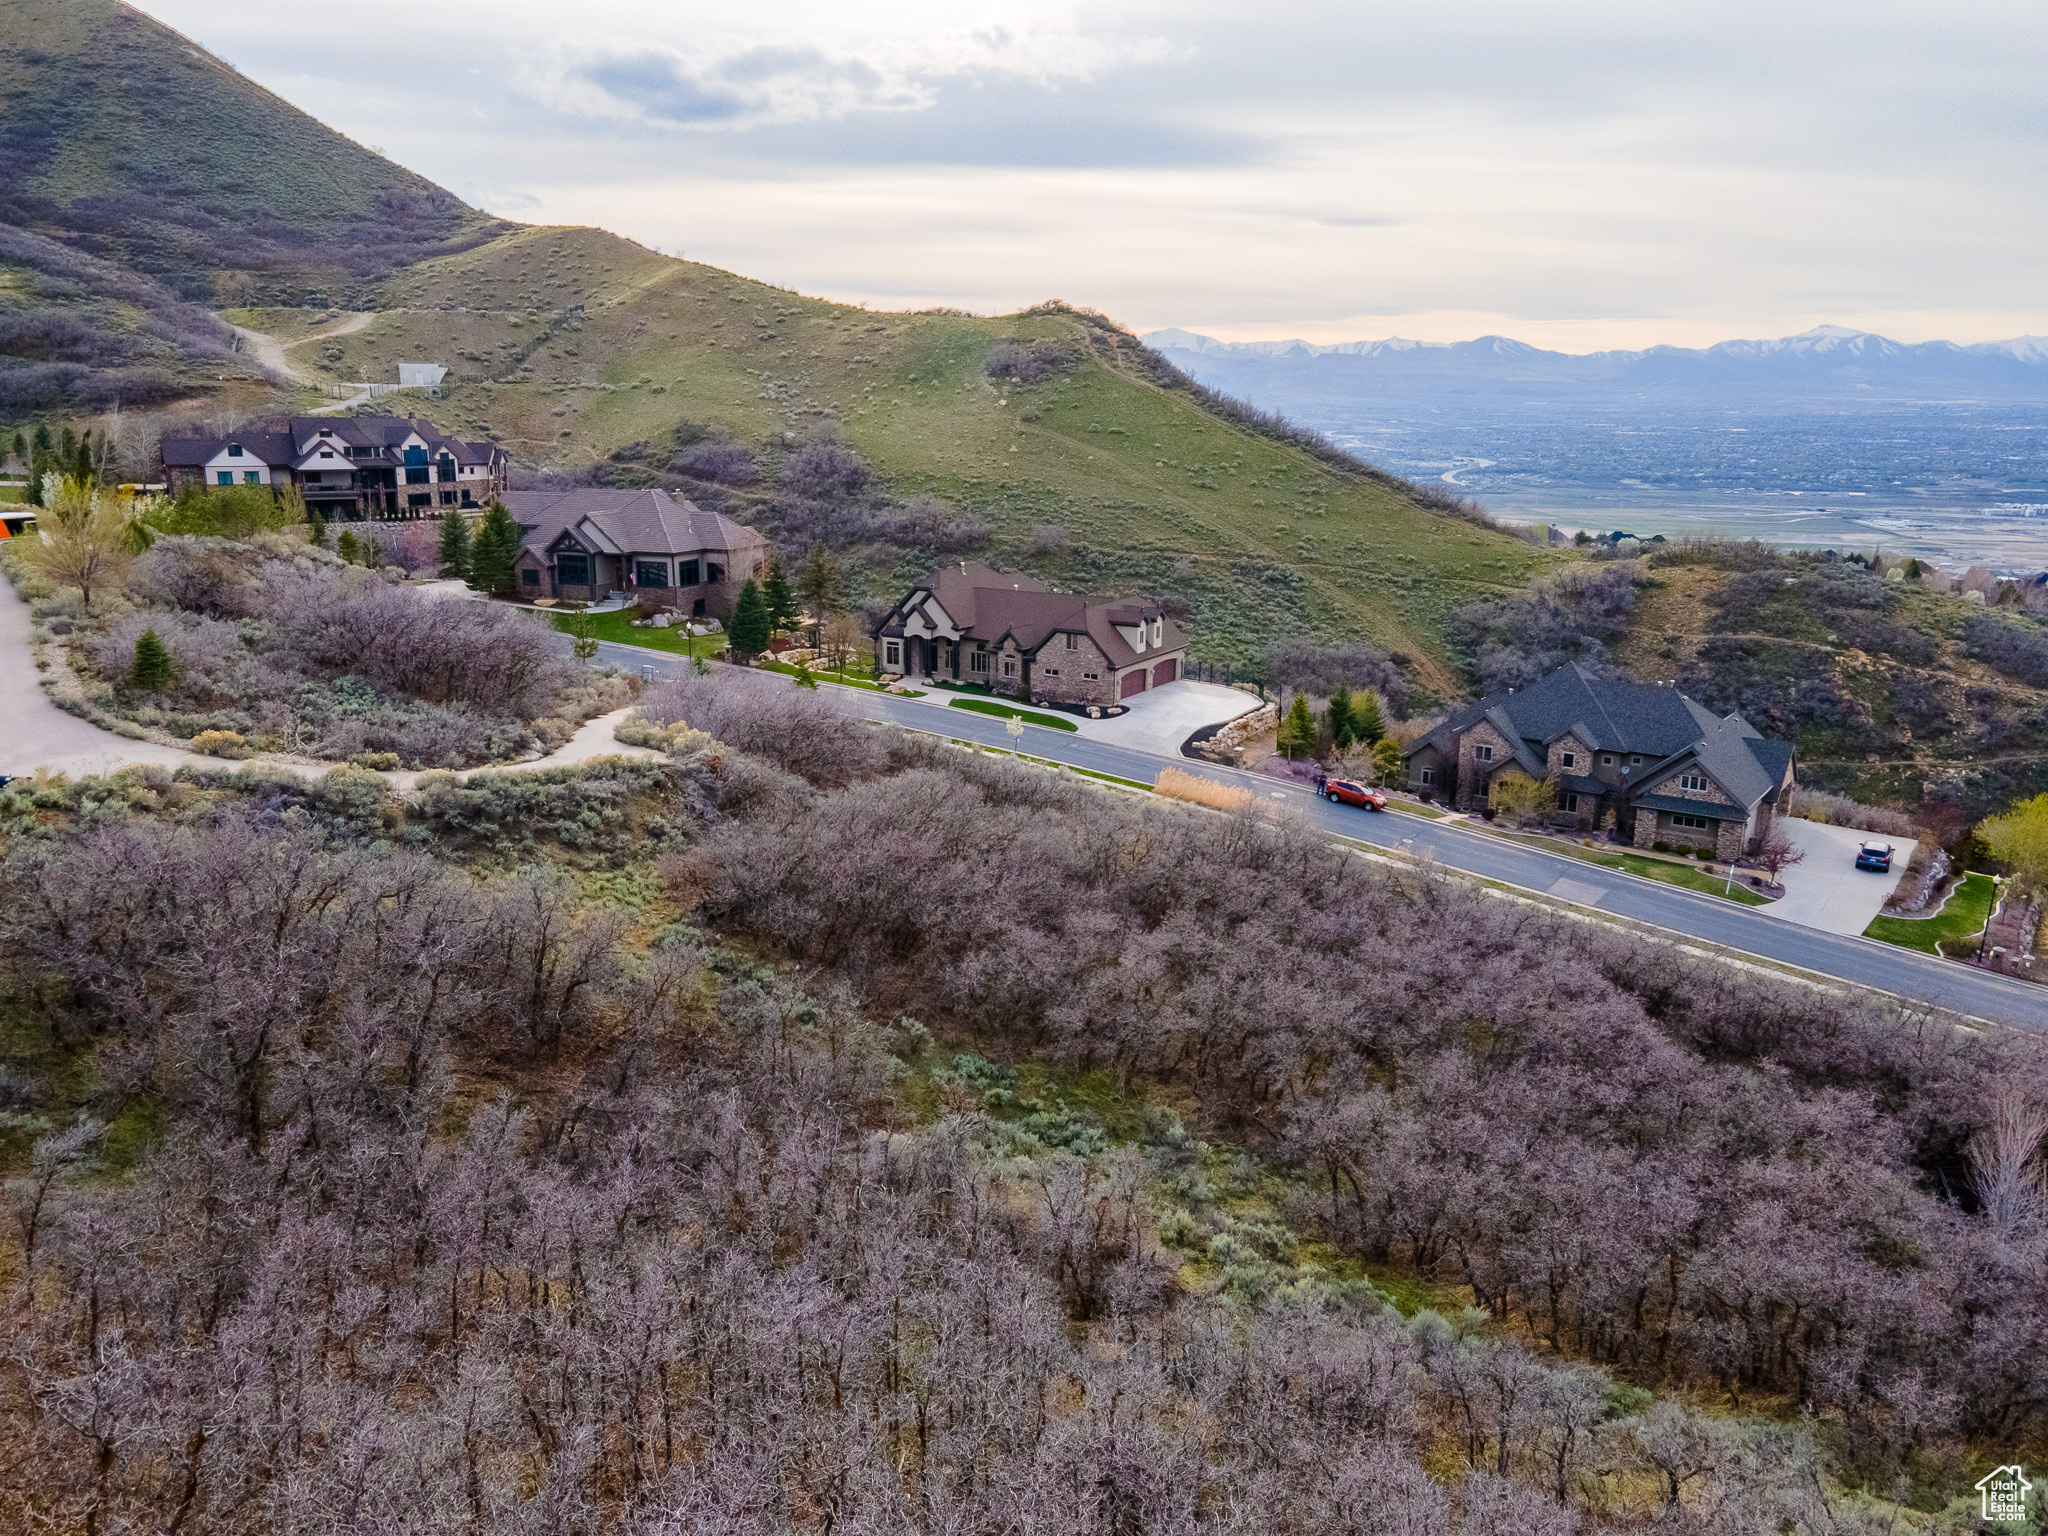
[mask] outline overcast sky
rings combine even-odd
[[[586,223],[804,292],[892,308],[946,304],[995,313],[1054,296],[1101,309],[1139,330],[1176,325],[1232,339],[1464,338],[1492,331],[1570,350],[1789,334],[1820,322],[1860,326],[1910,341],[2048,333],[2047,6],[2039,0],[1813,3],[1808,0],[1399,0],[1040,4],[651,0],[358,0],[320,20],[275,0],[142,0],[146,8],[307,111],[495,212],[522,220]]]

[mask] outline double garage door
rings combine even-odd
[[[1120,680],[1119,697],[1126,699],[1146,690],[1148,686],[1148,672],[1144,667],[1134,669]],[[1176,681],[1178,674],[1178,658],[1169,658],[1150,670],[1149,686],[1158,687]]]

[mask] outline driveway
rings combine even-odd
[[[1224,723],[1259,707],[1257,697],[1233,688],[1181,679],[1130,698],[1126,714],[1110,719],[1077,721],[1081,734],[1091,738],[1169,756],[1178,756],[1182,742],[1203,727]]]
[[[1913,845],[1910,841],[1785,816],[1775,823],[1806,856],[1804,861],[1781,872],[1787,895],[1765,908],[1771,916],[1835,934],[1859,936],[1879,913],[1883,903],[1902,877]],[[1880,874],[1854,868],[1857,847],[1864,840],[1890,841],[1897,849],[1891,874]]]

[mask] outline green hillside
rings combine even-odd
[[[165,282],[184,297],[230,302],[264,296],[295,302],[342,302],[368,282],[414,260],[482,239],[502,227],[432,183],[353,143],[244,77],[181,35],[119,0],[0,0],[0,221],[46,234]]]
[[[1061,305],[1006,317],[879,313],[793,294],[709,267],[669,258],[595,229],[533,228],[406,270],[385,287],[380,318],[358,333],[293,355],[339,379],[388,377],[400,357],[436,359],[452,368],[451,392],[426,408],[453,426],[494,435],[525,462],[576,471],[607,461],[615,480],[646,460],[653,484],[681,419],[726,429],[762,456],[769,482],[782,453],[817,431],[835,432],[904,498],[925,492],[992,525],[996,553],[1063,582],[1140,585],[1186,599],[1212,656],[1244,656],[1278,634],[1303,631],[1363,639],[1416,656],[1435,685],[1445,686],[1443,623],[1455,605],[1524,581],[1550,557],[1522,541],[1419,504],[1410,490],[1321,460],[1299,445],[1250,432],[1154,378],[1129,333]],[[1047,378],[1028,385],[989,376],[989,354],[1007,341],[1054,347],[1063,357]]]

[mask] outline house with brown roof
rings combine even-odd
[[[1142,596],[1100,597],[1055,591],[1026,574],[1001,572],[981,563],[962,562],[936,570],[892,608],[875,633],[877,673],[975,683],[1049,703],[1108,706],[1179,679],[1185,666],[1186,638],[1156,600]]]
[[[1603,676],[1571,663],[1522,688],[1492,694],[1459,710],[1404,751],[1408,784],[1469,810],[1489,805],[1499,779],[1512,773],[1553,784],[1562,818],[1586,829],[1612,827],[1636,847],[1708,850],[1729,861],[1762,840],[1793,786],[1794,755],[1791,743],[1762,736],[1736,713],[1723,717],[1675,688]]]
[[[458,439],[417,418],[389,416],[325,417],[300,416],[257,419],[223,435],[191,430],[166,434],[159,445],[167,483],[174,492],[191,485],[212,489],[234,486],[298,487],[309,509],[329,521],[400,520],[440,515],[449,510],[479,510],[506,490],[509,458],[496,444]]]
[[[509,492],[500,499],[526,533],[515,566],[516,591],[521,597],[595,601],[617,592],[637,598],[642,609],[662,609],[698,617],[730,618],[741,586],[764,575],[769,562],[768,541],[755,530],[662,491],[582,487],[564,491]]]

